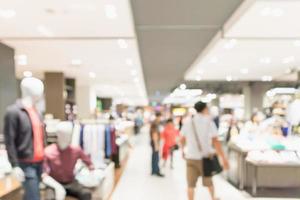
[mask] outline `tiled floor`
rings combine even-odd
[[[149,140],[145,132],[135,139],[135,147],[132,151],[126,168],[123,175],[112,196],[112,200],[186,200],[186,198],[185,164],[178,153],[175,158],[175,169],[171,170],[167,168],[163,170],[166,176],[165,178],[159,178],[150,176],[150,160],[151,150],[149,147]],[[228,183],[221,177],[216,177],[214,181],[215,181],[218,196],[223,200],[244,200],[253,199],[247,193],[241,192],[236,189]],[[200,185],[198,186],[196,199],[203,200],[210,200],[207,190]],[[264,198],[254,198],[258,200],[267,200]],[[274,199],[266,198],[270,200],[276,200]],[[277,200],[281,200],[284,198],[279,198]]]

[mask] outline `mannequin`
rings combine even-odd
[[[42,166],[44,146],[44,129],[42,121],[37,111],[36,106],[42,98],[44,90],[44,86],[41,80],[34,78],[26,78],[22,80],[21,85],[22,98],[13,105],[9,106],[6,113],[4,126],[5,142],[8,155],[11,164],[13,168],[13,174],[19,181],[23,183],[23,187],[25,192],[23,199],[26,200],[40,200],[39,189],[39,183],[42,170]]]
[[[78,147],[74,147],[70,145],[72,140],[73,126],[71,122],[60,122],[57,127],[57,144],[49,145],[45,150],[45,160],[44,167],[43,182],[48,186],[54,189],[55,195],[55,200],[64,200],[66,195],[67,194],[74,197],[78,198],[80,200],[91,200],[91,195],[90,191],[86,189],[82,186],[75,180],[74,171],[75,165],[78,159],[81,159],[89,168],[91,170],[94,168],[89,157]]]
[[[300,117],[299,113],[300,107],[300,90],[298,90],[295,95],[295,99],[290,105],[287,110],[287,119],[289,123],[293,126],[295,126],[299,125],[300,121]]]

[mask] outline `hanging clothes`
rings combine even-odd
[[[106,125],[105,130],[105,156],[106,158],[110,158],[112,154],[111,138],[111,129],[110,125]]]

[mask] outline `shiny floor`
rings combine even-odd
[[[175,155],[174,167],[173,171],[168,167],[162,170],[166,176],[165,178],[154,177],[150,176],[150,160],[151,150],[149,146],[149,140],[146,127],[139,136],[135,138],[134,147],[132,151],[124,173],[112,196],[112,200],[187,200],[186,193],[185,164],[180,155],[179,152]],[[217,195],[221,200],[246,200],[250,199],[263,200],[284,200],[281,198],[253,198],[245,192],[241,192],[228,183],[220,176],[215,178],[214,179]],[[196,194],[196,200],[210,200],[208,191],[199,184]],[[291,200],[289,199],[283,199],[286,200]]]

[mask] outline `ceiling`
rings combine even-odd
[[[0,8],[0,41],[16,49],[16,72],[18,77],[22,77],[25,71],[31,71],[33,75],[42,78],[45,71],[59,71],[64,72],[67,77],[76,78],[78,85],[89,85],[94,88],[99,96],[106,97],[111,97],[120,101],[124,100],[134,105],[143,105],[147,104],[147,95],[144,83],[143,71],[138,48],[130,5],[128,0],[111,0],[107,1],[89,0],[47,0],[43,1],[33,0],[12,0],[2,2]]]
[[[296,21],[299,17],[300,1],[288,0],[249,0],[244,3],[232,16],[226,23],[223,30],[218,33],[206,48],[198,57],[192,66],[185,75],[185,79],[190,80],[199,80],[248,81],[269,81],[273,80],[278,81],[284,80],[289,81],[297,81],[297,76],[296,71],[299,70],[300,62],[300,35],[300,29]]]
[[[151,100],[160,100],[182,81],[185,72],[213,37],[221,28],[226,21],[236,9],[241,4],[242,0],[228,0],[224,1],[216,0],[184,0],[186,1],[178,0],[132,0],[132,4],[136,28],[144,71],[147,90]]]

